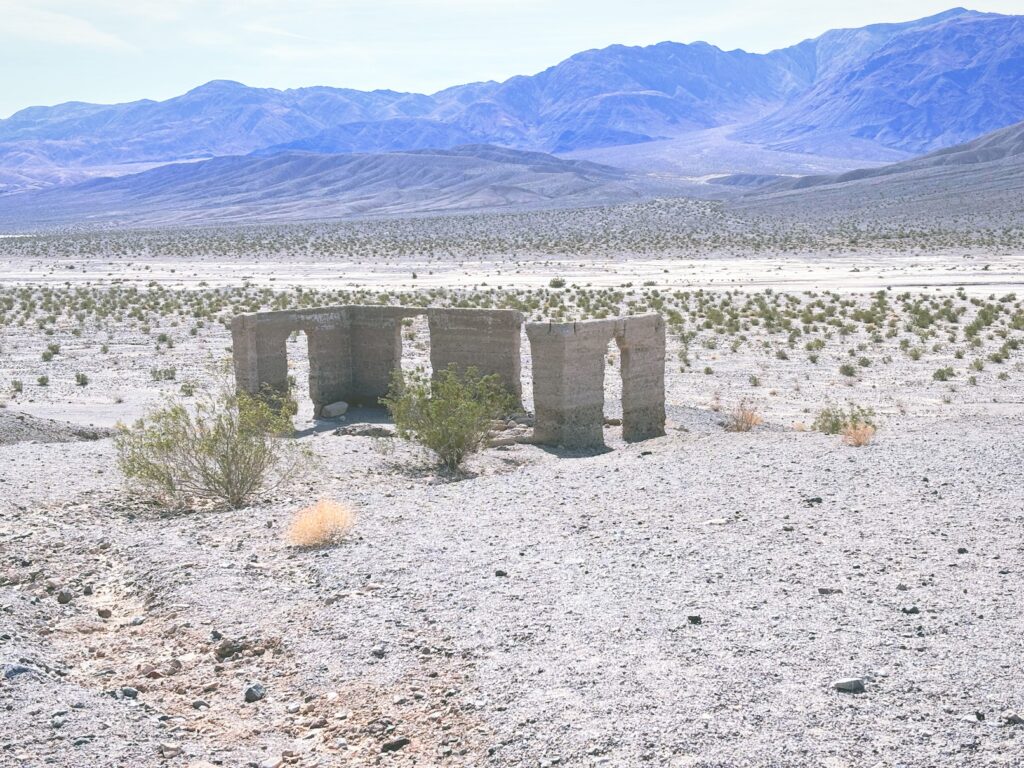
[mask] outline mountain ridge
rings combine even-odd
[[[69,102],[51,107],[29,107],[0,122],[0,194],[78,182],[86,178],[134,172],[147,166],[253,153],[311,151],[329,154],[444,149],[475,142],[563,154],[663,142],[672,151],[672,140],[736,124],[735,140],[776,154],[772,168],[804,167],[794,156],[808,153],[828,159],[885,161],[961,141],[1024,118],[1024,18],[954,8],[919,20],[836,30],[763,54],[724,50],[703,41],[688,44],[664,42],[648,46],[616,45],[579,52],[533,75],[454,86],[429,94],[313,86],[283,90],[250,87],[234,81],[214,80],[165,101],[140,100],[111,106]],[[905,87],[903,74],[938,49],[958,50],[969,41],[977,50]],[[957,61],[984,70],[984,78],[956,86]],[[823,162],[820,167],[841,167],[849,164]],[[678,152],[686,152],[692,143],[680,142]],[[853,91],[859,98],[836,96]],[[985,103],[996,106],[983,115]]]

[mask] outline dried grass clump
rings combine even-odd
[[[843,441],[846,445],[857,447],[861,447],[870,443],[873,439],[876,433],[876,428],[872,425],[864,423],[853,423],[844,427],[841,432]]]
[[[326,546],[337,542],[350,530],[354,523],[355,513],[348,507],[330,500],[320,500],[315,504],[297,512],[287,533],[287,540],[293,547],[310,548]]]
[[[729,416],[725,426],[725,430],[731,432],[749,432],[755,427],[763,423],[763,418],[750,406],[746,402],[741,402],[732,412]]]

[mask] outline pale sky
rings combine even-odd
[[[557,0],[204,0],[0,0],[0,118],[26,106],[75,101],[113,103],[143,98],[166,99],[213,79],[232,79],[254,86],[282,88],[323,85],[364,89],[385,88],[429,93],[451,85],[535,73],[577,52],[616,43],[643,45],[669,40],[687,43],[702,39],[723,48],[763,52],[792,44],[832,28],[920,18],[954,6],[954,0]],[[1024,0],[988,0],[977,10],[1024,15]]]

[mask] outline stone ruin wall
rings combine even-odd
[[[282,393],[288,391],[287,340],[292,331],[301,330],[307,335],[310,371],[310,394],[318,417],[325,406],[338,401],[374,405],[389,389],[392,372],[400,367],[402,319],[426,314],[430,333],[430,360],[435,372],[454,364],[460,371],[474,365],[484,375],[496,374],[521,404],[520,354],[522,314],[513,310],[450,309],[379,306],[346,306],[338,307],[242,314],[233,319],[232,330],[236,383],[240,390],[256,394],[269,387]],[[531,347],[535,417],[534,442],[576,449],[603,447],[605,353],[612,338],[621,350],[623,439],[634,441],[664,435],[665,416],[664,379],[665,362],[665,326],[660,315],[650,314],[614,319],[561,323],[526,323],[526,333]]]

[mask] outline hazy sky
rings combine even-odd
[[[166,99],[212,79],[234,79],[250,85],[281,88],[320,85],[430,92],[455,84],[535,73],[581,50],[609,45],[704,40],[720,47],[762,52],[791,44],[833,28],[913,19],[951,8],[950,0],[620,0],[173,0],[0,0],[0,118],[26,106],[76,100],[108,103],[144,98]],[[989,0],[979,10],[1024,14],[1024,0]]]

